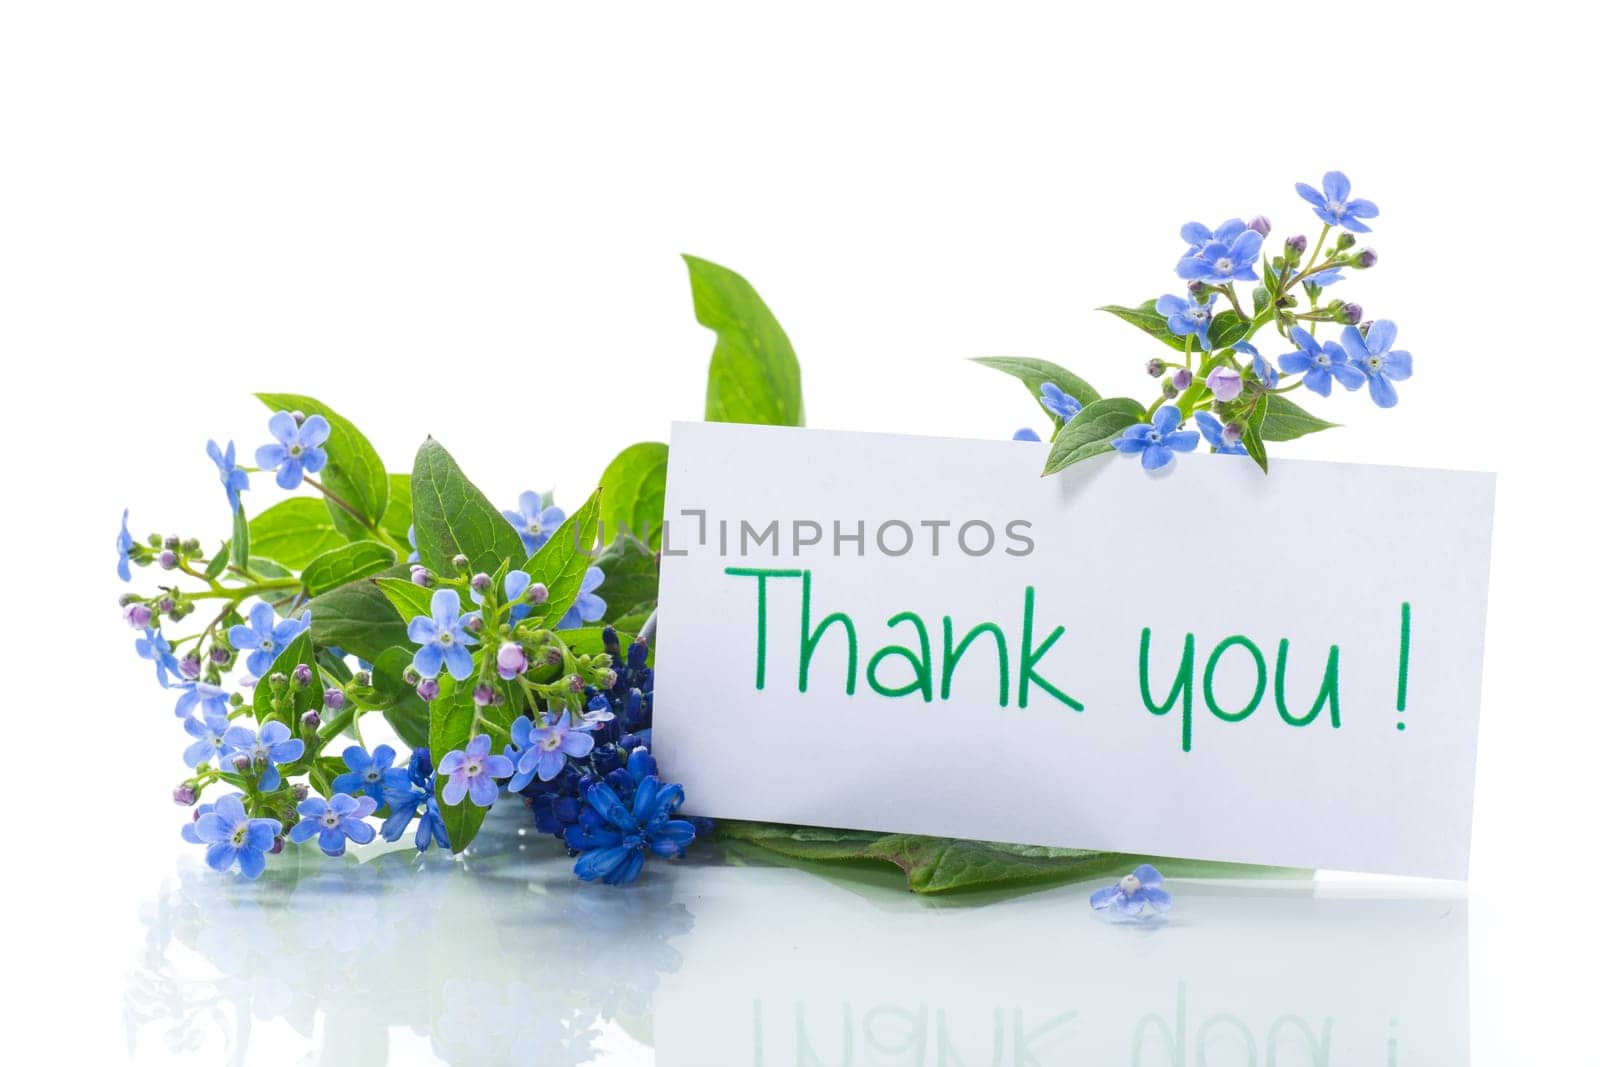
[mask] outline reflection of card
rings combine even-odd
[[[1276,460],[1266,478],[1244,457],[1191,455],[1161,478],[1116,455],[1089,460],[1050,480],[1037,477],[1043,445],[722,425],[675,424],[669,463],[658,657],[656,748],[699,812],[719,816],[1309,867],[1466,877],[1494,478],[1490,474]]]
[[[766,1067],[1118,1064],[1140,1067],[1307,1067],[1346,1064],[1459,1066],[1468,1062],[1465,900],[1318,899],[1305,888],[1171,884],[1178,904],[1163,923],[1109,922],[1085,906],[1089,887],[1070,887],[979,907],[868,899],[799,871],[729,870],[723,892],[708,886],[680,971],[664,979],[654,1013],[657,1060],[661,1065],[756,1064]],[[772,915],[805,915],[804,937]]]

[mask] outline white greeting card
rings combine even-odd
[[[675,776],[692,783],[693,810],[715,816],[1271,864],[1464,878],[1467,871],[1494,480],[1489,474],[1274,459],[1270,477],[1241,456],[1190,455],[1157,477],[1112,454],[1041,480],[1042,445],[682,422],[672,430],[662,564],[654,747]]]

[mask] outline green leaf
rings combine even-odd
[[[546,619],[553,621],[559,620],[577,598],[584,575],[595,561],[593,557],[585,554],[592,551],[598,530],[602,491],[597,489],[579,510],[568,518],[551,538],[528,560],[525,568],[533,582],[543,582],[548,590],[548,598],[542,610]]]
[[[1271,299],[1268,289],[1263,286],[1256,286],[1252,291],[1252,306],[1255,314],[1260,315],[1267,307]],[[1266,269],[1270,274],[1270,266]]]
[[[1075,374],[1053,363],[1040,359],[1000,356],[996,357],[976,357],[972,361],[1010,375],[1020,380],[1033,398],[1053,421],[1058,421],[1055,415],[1044,409],[1039,388],[1046,382],[1051,382],[1085,406],[1101,398],[1100,394],[1086,381]]]
[[[1231,310],[1224,310],[1213,318],[1209,332],[1213,350],[1228,348],[1240,341],[1248,334],[1251,325],[1250,320],[1243,319]]]
[[[395,563],[395,554],[391,548],[374,541],[358,541],[348,543],[319,555],[305,566],[301,579],[309,595],[315,596],[350,582],[377,574],[391,568]]]
[[[418,450],[411,480],[413,515],[418,551],[422,564],[444,576],[456,573],[451,561],[458,554],[466,556],[469,561],[466,573],[493,572],[506,560],[522,558],[524,551],[519,534],[476,486],[468,480],[448,452],[430,436]]]
[[[381,577],[376,579],[376,584],[403,621],[407,623],[418,615],[431,617],[432,611],[431,604],[432,592],[417,585],[409,580],[396,577]]]
[[[252,546],[257,555],[277,561],[298,571],[318,555],[346,543],[348,539],[336,527],[323,501],[313,497],[295,497],[278,502],[250,520],[249,529]]]
[[[456,686],[447,677],[441,679],[441,693],[429,706],[429,747],[436,764],[449,752],[464,748],[471,738],[474,710],[470,686]],[[472,803],[470,797],[455,805],[447,805],[441,795],[448,778],[440,773],[436,778],[436,794],[452,852],[458,853],[465,849],[480,828],[487,810]]]
[[[854,862],[891,863],[905,873],[909,889],[919,894],[1051,884],[1124,874],[1143,862],[1154,860],[1167,877],[1253,878],[1305,876],[1309,871],[1238,864],[1177,860],[1104,852],[858,831],[718,820],[717,836],[755,846],[780,857],[823,863]]]
[[[1145,421],[1145,408],[1130,398],[1107,398],[1089,404],[1061,429],[1054,439],[1043,475],[1056,473],[1071,465],[1112,450],[1110,442],[1128,427]]]
[[[1269,404],[1259,401],[1252,409],[1245,425],[1241,441],[1250,457],[1265,474],[1268,470],[1268,459],[1261,436],[1261,429]]]
[[[745,278],[722,266],[685,254],[697,322],[716,332],[717,340],[710,363],[706,399],[705,421],[791,426],[804,426],[800,367],[788,337],[764,302]]]
[[[625,533],[646,543],[653,549],[660,548],[663,519],[668,445],[654,442],[632,444],[616,456],[606,468],[600,482],[603,500],[600,518],[602,536],[614,538]]]
[[[409,532],[413,521],[412,508],[411,475],[402,473],[389,473],[388,478],[388,501],[380,521],[380,527],[397,545],[407,545]]]
[[[329,491],[350,506],[358,514],[354,515],[330,499],[325,504],[335,527],[351,540],[370,538],[387,505],[388,477],[381,459],[366,437],[351,423],[317,400],[302,395],[283,393],[257,393],[257,397],[273,411],[299,411],[307,415],[320,414],[329,422],[331,432],[325,447],[328,463],[318,476]]]
[[[230,561],[231,541],[219,546],[218,550],[214,552],[204,571],[205,578],[216,579],[224,572]]]
[[[1259,433],[1261,440],[1277,442],[1291,440],[1316,432],[1335,427],[1339,425],[1318,418],[1280,394],[1268,394],[1265,415],[1261,422]]]
[[[636,538],[623,535],[616,538],[594,562],[606,575],[603,587],[607,608],[605,620],[614,624],[618,619],[638,615],[646,615],[656,607],[659,583],[659,566],[655,554]]]
[[[389,599],[372,579],[363,579],[342,586],[312,598],[306,606],[311,613],[313,638],[319,645],[339,647],[350,654],[374,663],[385,650],[394,646],[407,644],[406,625]],[[402,573],[398,567],[390,576]]]
[[[441,694],[429,707],[429,746],[436,764],[451,751],[464,748],[472,737],[475,715],[470,684],[457,684],[446,675],[441,677]],[[458,805],[446,805],[442,793],[448,777],[440,773],[436,778],[436,793],[452,852],[459,853],[469,845],[481,826],[488,809],[478,807],[466,796]],[[509,704],[484,709],[483,714],[503,729],[509,728]]]
[[[231,563],[236,567],[247,567],[250,559],[250,527],[242,508],[234,508],[232,522],[232,534],[229,555]]]
[[[1106,311],[1131,324],[1170,347],[1181,352],[1185,350],[1185,341],[1173,334],[1168,327],[1166,318],[1155,310],[1156,300],[1149,300],[1133,308],[1115,305],[1102,306],[1097,310]]]
[[[1126,859],[1119,854],[860,831],[788,826],[718,820],[718,834],[791,857],[817,861],[873,861],[890,863],[904,871],[909,888],[916,893],[938,893],[964,889],[1058,882],[1126,872]]]
[[[413,748],[425,746],[430,743],[430,713],[428,704],[419,697],[414,688],[403,681],[403,673],[413,659],[413,649],[409,647],[392,647],[385,650],[372,660],[373,687],[384,704],[383,716],[395,730],[400,739]]]
[[[303,664],[312,669],[314,679],[320,678],[315,656],[314,637],[310,632],[303,632],[279,652],[267,674],[260,679],[254,689],[252,701],[256,721],[264,724],[270,717],[285,723],[295,734],[299,733],[299,717],[316,705],[320,706],[324,687],[315,683],[292,692],[286,687],[282,694],[283,708],[274,712],[272,687],[268,680],[272,674],[279,673],[290,675],[297,665]]]

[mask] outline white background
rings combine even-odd
[[[0,23],[0,358],[7,386],[8,738],[10,907],[7,982],[54,991],[12,1042],[59,1027],[114,1048],[130,904],[117,888],[170,870],[179,815],[166,801],[183,737],[117,616],[110,546],[120,508],[132,505],[136,529],[220,537],[226,518],[203,441],[265,439],[252,388],[310,391],[357,421],[395,467],[431,432],[498,498],[552,486],[567,503],[584,495],[613,451],[699,413],[710,337],[694,323],[679,252],[695,252],[745,272],[777,312],[802,358],[810,423],[825,427],[1002,437],[1035,414],[1015,383],[962,361],[981,354],[1038,355],[1074,366],[1105,388],[1140,388],[1147,343],[1092,307],[1176,290],[1177,226],[1263,211],[1283,234],[1314,225],[1291,186],[1339,166],[1378,205],[1379,267],[1343,287],[1374,314],[1394,318],[1418,368],[1392,412],[1342,393],[1328,403],[1345,428],[1283,449],[1298,456],[1498,470],[1499,483],[1471,900],[1475,1062],[1570,1062],[1594,1056],[1586,1024],[1596,941],[1594,835],[1594,430],[1589,385],[1592,58],[1578,6],[1526,2],[1508,6],[1304,5],[997,5],[596,6],[349,4],[14,4]],[[1370,546],[1253,546],[1288,577],[1338,566]]]

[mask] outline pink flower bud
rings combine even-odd
[[[1243,388],[1243,381],[1239,372],[1229,367],[1219,366],[1212,371],[1206,380],[1206,385],[1218,400],[1228,402],[1238,398]]]

